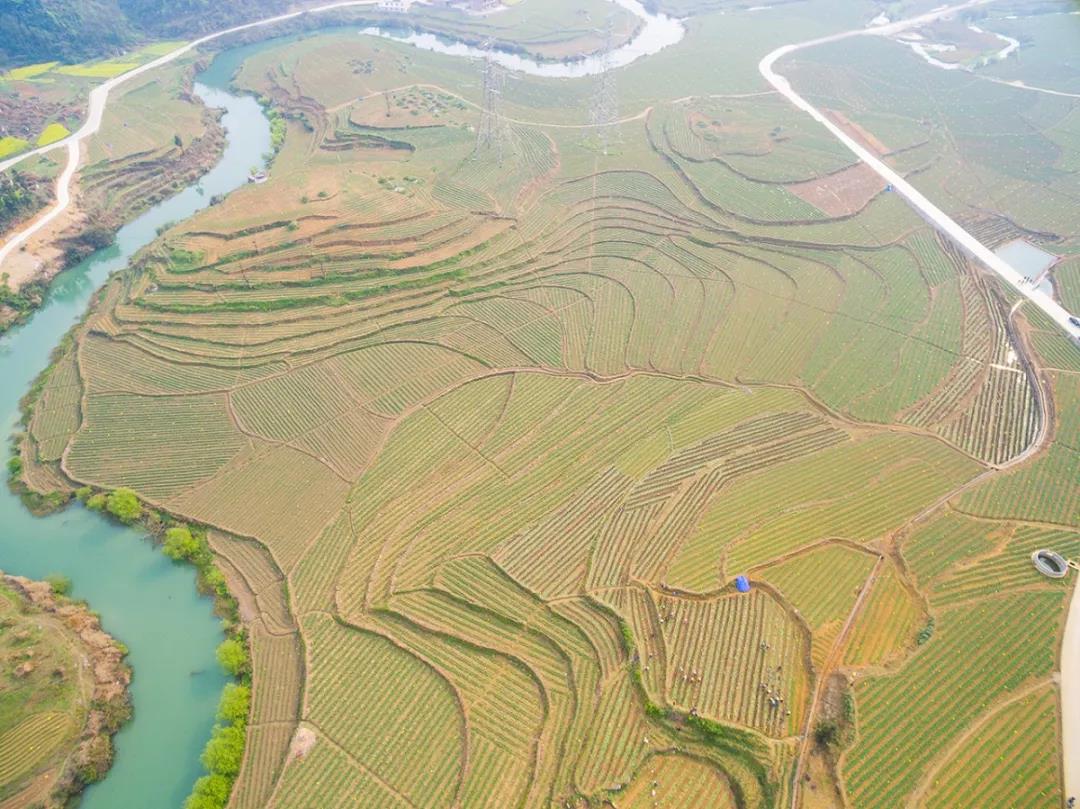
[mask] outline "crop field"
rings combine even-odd
[[[222,146],[223,135],[215,113],[191,102],[190,71],[191,59],[182,58],[167,67],[125,85],[114,93],[103,117],[101,134],[91,141],[86,164],[81,173],[80,182],[89,204],[112,215],[126,218],[170,194],[182,185],[198,178]]]
[[[863,171],[826,133],[777,97],[676,97],[673,88],[630,110],[607,154],[578,118],[588,85],[518,77],[505,85],[504,158],[477,145],[479,66],[340,29],[257,47],[234,79],[286,117],[286,136],[265,183],[250,184],[158,237],[106,290],[37,395],[27,441],[38,474],[103,488],[130,486],[149,506],[211,527],[210,541],[247,628],[254,666],[250,728],[233,807],[383,806],[467,807],[712,806],[750,809],[807,804],[801,777],[817,724],[831,718],[841,732],[819,782],[842,787],[852,808],[952,805],[976,788],[989,806],[1009,804],[1009,779],[978,774],[1036,761],[1012,727],[1039,741],[1042,757],[1017,787],[1018,806],[1056,800],[1061,788],[1055,669],[1067,586],[1038,577],[1028,558],[1036,547],[1080,555],[1080,361],[1061,339]],[[943,136],[908,90],[891,116],[872,106],[886,94],[880,73],[859,90],[825,50],[797,66],[822,80],[846,126],[957,205],[957,152],[931,159]],[[128,205],[109,173],[163,140],[154,111],[183,105],[180,69],[143,79],[117,99],[116,111],[147,125],[129,133],[117,116],[90,148],[89,190]],[[569,6],[525,4],[463,25],[540,41]],[[964,210],[989,233],[1021,228],[986,210]],[[733,25],[755,31],[752,16],[720,1],[666,6],[728,8]],[[214,128],[186,112],[182,142]],[[653,86],[628,67],[626,99]],[[596,30],[577,14],[569,31],[588,42]],[[863,42],[846,60],[872,61]],[[431,21],[459,20],[443,10],[427,9]],[[959,150],[980,146],[966,129]]]
[[[86,719],[94,684],[80,674],[76,633],[62,620],[53,615],[28,607],[22,596],[7,584],[0,581],[0,658],[3,668],[3,685],[0,689],[0,706],[3,710],[0,725],[0,803],[24,805],[47,794],[65,760],[74,750]]]
[[[955,753],[933,782],[928,793],[927,806],[936,809],[957,805],[964,802],[985,802],[1000,794],[1009,794],[1011,803],[1018,807],[1042,807],[1054,803],[1058,795],[1059,763],[1041,752],[1053,746],[1058,735],[1058,708],[1053,687],[1044,686],[1002,708],[979,726],[968,750]],[[998,757],[980,757],[979,751],[994,750]],[[997,765],[997,761],[1008,761],[1010,765],[1007,769]]]
[[[0,158],[4,158],[18,153],[28,148],[30,144],[23,139],[12,136],[6,136],[0,139]]]

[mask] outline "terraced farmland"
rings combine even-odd
[[[251,728],[231,806],[386,806],[474,807],[711,806],[754,809],[798,803],[807,751],[824,716],[842,727],[822,783],[843,788],[853,808],[951,804],[998,751],[1013,767],[1033,760],[1006,727],[1019,705],[1032,708],[1024,727],[1056,752],[1054,665],[1066,590],[1035,575],[1026,559],[1037,546],[1079,553],[1076,417],[1043,401],[1077,404],[1069,355],[1051,354],[1039,323],[1015,317],[999,288],[884,190],[852,176],[849,156],[775,98],[661,98],[619,127],[619,147],[603,155],[575,124],[547,125],[571,93],[525,77],[505,90],[513,161],[475,150],[476,92],[454,61],[339,31],[266,45],[237,76],[290,119],[268,182],[247,186],[163,235],[110,285],[36,396],[27,442],[36,476],[105,488],[128,486],[152,507],[204,524],[247,629],[254,665]],[[1030,805],[1060,789],[1056,759],[1019,785]],[[898,162],[923,144],[894,120]],[[1004,801],[1005,779],[978,781],[987,801]]]

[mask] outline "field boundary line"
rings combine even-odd
[[[791,809],[798,809],[802,774],[805,760],[811,743],[813,722],[830,673],[840,662],[847,638],[866,600],[879,577],[879,573],[887,557],[881,553],[870,571],[864,584],[819,673],[807,712],[801,743],[796,754],[792,785]]]
[[[391,794],[400,799],[404,804],[415,809],[421,809],[390,783],[386,781],[373,769],[358,759],[317,724],[308,719],[302,721],[316,730],[323,740],[327,742],[352,765],[362,772],[370,776]],[[278,785],[283,781],[279,778]],[[275,787],[274,793],[278,792]]]
[[[1052,677],[1045,677],[1031,683],[998,702],[984,713],[947,747],[939,752],[933,763],[923,774],[915,789],[908,798],[905,809],[915,809],[924,805],[927,794],[933,786],[933,781],[970,739],[987,723],[1008,707],[1045,688],[1054,685]]]

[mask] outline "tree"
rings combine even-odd
[[[247,722],[250,700],[250,687],[235,683],[228,683],[223,691],[219,704],[217,716],[218,721],[238,725],[243,725]]]
[[[174,137],[174,143],[176,147],[180,149],[183,154],[184,148],[182,138],[178,133]]]
[[[132,490],[125,488],[118,488],[108,495],[106,506],[108,512],[125,524],[130,524],[136,521],[142,514],[142,507],[137,496]]]
[[[201,759],[203,764],[211,774],[224,776],[228,778],[236,775],[239,770],[243,755],[245,737],[243,728],[239,726],[224,726],[218,725],[214,728],[212,737],[205,747]]]
[[[217,649],[217,658],[219,663],[226,672],[237,677],[245,675],[248,670],[249,662],[246,646],[240,640],[231,638],[222,642]]]
[[[163,546],[163,550],[166,555],[175,560],[192,560],[200,549],[199,542],[191,533],[186,524],[167,529]]]
[[[184,809],[220,809],[227,803],[231,786],[230,780],[224,776],[215,774],[202,777],[196,781],[192,793],[185,802]]]

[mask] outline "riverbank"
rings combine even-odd
[[[62,809],[89,784],[103,779],[113,763],[113,737],[131,717],[130,686],[132,673],[125,661],[126,647],[102,629],[101,622],[86,603],[74,601],[63,595],[64,581],[42,582],[0,573],[0,601],[15,608],[0,616],[0,646],[5,652],[4,664],[20,703],[0,718],[0,750],[8,760],[2,771],[19,773],[11,780],[0,784],[0,796],[6,809],[35,806]]]
[[[198,64],[185,68],[179,102],[197,108],[202,132],[185,144],[170,138],[148,150],[140,143],[110,159],[89,163],[90,148],[81,147],[79,167],[71,183],[69,205],[43,228],[36,230],[17,250],[11,251],[3,265],[7,289],[0,289],[0,333],[26,320],[43,302],[52,279],[96,251],[112,244],[119,229],[153,206],[190,187],[218,163],[225,149],[225,132],[221,122],[221,111],[206,105],[194,90],[193,79]],[[15,224],[11,232],[34,228],[34,222],[45,214],[41,213]],[[124,137],[127,121],[114,125],[114,136]]]
[[[216,651],[225,638],[225,625],[215,611],[215,602],[199,594],[194,569],[170,560],[139,525],[121,525],[78,504],[34,518],[16,493],[0,488],[0,567],[37,579],[56,571],[72,580],[72,597],[87,599],[101,615],[103,623],[130,647],[129,663],[138,674],[130,688],[135,717],[115,736],[116,758],[108,777],[85,791],[80,809],[110,809],[117,806],[181,806],[204,771],[199,756],[211,735],[221,694],[229,680],[216,659]],[[120,229],[112,243],[56,277],[42,307],[20,325],[0,337],[0,420],[9,434],[22,420],[18,401],[55,357],[52,350],[86,315],[88,303],[112,273],[122,270],[139,250],[154,241],[160,229],[209,205],[211,200],[245,184],[252,157],[270,149],[269,125],[254,98],[227,93],[228,77],[211,68],[199,76],[195,89],[209,107],[226,109],[220,124],[228,134],[221,160],[195,184],[153,206]]]

